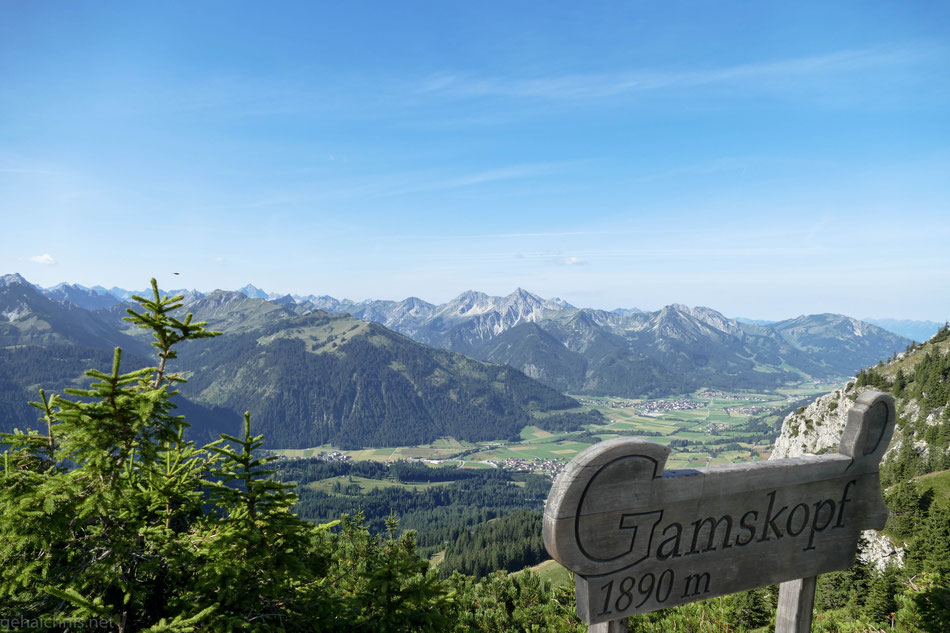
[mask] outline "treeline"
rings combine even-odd
[[[329,462],[313,459],[284,462],[277,465],[277,477],[282,481],[295,481],[297,494],[296,513],[308,521],[321,522],[336,519],[342,514],[361,515],[366,526],[373,532],[383,533],[389,516],[398,516],[400,529],[416,531],[416,540],[423,555],[430,555],[447,547],[473,528],[492,520],[524,510],[541,511],[551,484],[550,478],[540,475],[507,472],[501,469],[430,468],[421,464],[400,462],[390,465],[373,462]],[[311,483],[340,477],[362,477],[370,479],[398,481],[408,486],[384,486],[361,492],[359,486],[342,480],[338,489],[329,491],[312,489]],[[437,481],[443,485],[428,485]]]
[[[896,455],[886,460],[881,469],[882,484],[888,486],[925,474],[950,468],[950,351],[943,353],[934,345],[950,339],[950,326],[944,325],[928,343],[910,345],[907,350],[922,355],[908,375],[899,367],[892,378],[885,374],[885,368],[883,364],[859,372],[855,383],[856,387],[869,386],[890,393],[902,403],[913,403],[919,412],[912,421],[903,415],[898,418],[901,440]],[[935,424],[927,423],[930,416],[936,416]]]
[[[918,361],[909,375],[904,374],[903,369],[899,368],[892,380],[883,374],[883,364],[860,371],[856,379],[856,386],[870,386],[891,392],[895,397],[916,400],[921,407],[927,410],[941,407],[950,402],[950,382],[947,377],[950,373],[950,353],[941,353],[934,345],[950,338],[950,326],[944,325],[929,342],[930,349],[923,353],[923,357]],[[914,351],[922,346],[916,344],[908,347],[908,351]]]
[[[440,566],[440,573],[445,577],[454,572],[480,577],[484,577],[497,570],[516,571],[535,565],[550,558],[544,546],[542,538],[542,513],[537,511],[520,511],[461,532],[454,542],[449,543]]]

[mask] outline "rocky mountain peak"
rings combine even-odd
[[[285,293],[285,295],[269,299],[273,303],[280,305],[289,306],[295,306],[297,302],[291,295]]]
[[[640,309],[633,307],[635,308],[616,308],[610,312],[623,316],[631,316],[637,314],[641,314],[644,312]]]
[[[653,329],[661,329],[673,331],[669,329],[679,327],[687,321],[691,319],[692,315],[689,307],[681,304],[671,304],[664,307],[656,313],[653,319]]]
[[[723,314],[711,308],[698,306],[690,311],[691,316],[701,321],[714,329],[734,335],[739,335],[742,331],[738,323],[734,320],[724,316]]]
[[[231,303],[245,300],[250,297],[239,291],[232,291],[217,289],[197,301],[199,303],[210,306],[219,306]]]
[[[261,289],[256,287],[251,284],[248,284],[240,288],[236,291],[244,295],[249,298],[262,299],[267,299],[269,295]]]
[[[0,287],[8,287],[14,285],[23,285],[31,287],[34,286],[27,281],[18,273],[13,273],[11,274],[6,274],[0,277]]]
[[[544,300],[539,296],[527,291],[520,287],[517,287],[507,298],[516,300],[520,300],[528,302],[542,303]]]
[[[435,306],[417,297],[409,297],[395,305],[395,311],[408,316],[423,318],[428,316],[434,311]]]
[[[720,341],[723,336],[740,336],[742,332],[741,326],[733,320],[729,319],[717,311],[706,307],[691,308],[682,304],[671,304],[658,311],[651,320],[649,328],[662,338],[685,340],[698,340],[705,337],[712,337]]]
[[[330,312],[337,312],[342,302],[333,297],[328,295],[315,296],[311,294],[304,298],[317,308]]]
[[[471,316],[489,311],[492,307],[490,299],[485,293],[471,290],[464,292],[448,303],[444,305],[440,311],[451,316]]]
[[[597,324],[593,318],[591,312],[588,310],[580,310],[570,318],[569,322],[573,324],[582,324],[586,326],[596,326]]]
[[[529,313],[541,308],[545,305],[545,300],[539,296],[524,290],[518,287],[514,292],[503,298],[502,304],[506,307],[513,307],[522,313]]]

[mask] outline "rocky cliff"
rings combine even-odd
[[[807,453],[822,454],[836,451],[846,424],[848,414],[858,396],[871,387],[855,387],[853,382],[845,387],[819,397],[810,404],[787,416],[783,422],[781,432],[774,445],[770,459],[797,457]],[[863,533],[863,540],[858,555],[861,560],[883,570],[888,564],[902,564],[904,555],[902,548],[881,532],[869,530]],[[893,443],[888,452],[895,450]]]
[[[870,388],[889,392],[896,397],[898,424],[891,444],[882,461],[882,479],[886,485],[946,467],[950,449],[947,445],[950,423],[946,369],[950,362],[950,334],[945,327],[927,343],[910,347],[887,362],[861,372],[855,380],[844,387],[822,396],[786,417],[772,451],[771,459],[794,457],[807,453],[818,454],[836,451],[847,420],[848,413],[859,395]],[[859,557],[881,569],[890,564],[903,564],[904,553],[900,545],[883,532],[867,531]]]

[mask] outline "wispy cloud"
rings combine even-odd
[[[422,170],[414,172],[393,173],[376,176],[369,176],[353,183],[353,186],[340,188],[328,193],[335,197],[388,197],[471,188],[501,182],[523,180],[544,176],[557,171],[570,163],[534,163],[513,165],[492,169],[459,174],[446,174],[444,170]]]
[[[418,93],[464,98],[493,97],[563,100],[596,99],[656,90],[742,82],[779,82],[803,77],[831,75],[906,65],[934,57],[944,52],[942,48],[913,46],[902,47],[848,50],[813,56],[790,59],[765,61],[714,68],[683,70],[642,69],[609,73],[522,78],[514,77],[484,77],[447,73],[432,76],[418,86]]]
[[[548,173],[553,169],[551,165],[516,165],[502,168],[489,170],[417,184],[391,190],[388,195],[398,195],[412,193],[449,190],[469,187],[496,182],[527,178],[542,175]]]
[[[548,262],[561,266],[572,266],[585,265],[589,262],[585,258],[574,256],[559,256],[548,259]]]
[[[31,262],[44,265],[54,265],[57,263],[53,257],[49,253],[45,253],[41,255],[31,256],[29,259]]]

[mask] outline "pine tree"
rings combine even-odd
[[[899,539],[908,539],[913,535],[920,521],[920,509],[921,497],[914,483],[904,480],[894,485],[887,495],[887,504],[891,512],[887,526],[889,532]]]
[[[3,490],[0,494],[0,538],[10,545],[0,552],[0,591],[28,617],[106,618],[120,631],[137,630],[166,619],[167,577],[175,563],[165,554],[201,510],[204,463],[210,458],[182,438],[187,422],[172,413],[173,384],[183,379],[166,371],[166,362],[174,357],[173,345],[185,340],[217,335],[204,329],[204,323],[191,323],[191,314],[181,322],[168,314],[180,306],[181,297],[162,297],[152,279],[153,299],[137,298],[146,309],[141,315],[130,310],[130,320],[152,329],[159,352],[159,366],[121,373],[121,350],[116,348],[110,373],[92,370],[85,374],[95,381],[85,389],[65,389],[76,400],[40,393],[40,402],[31,403],[43,412],[48,435],[16,433],[4,436]]]

